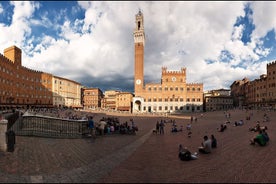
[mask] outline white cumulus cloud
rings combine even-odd
[[[11,2],[14,6],[14,12],[11,26],[0,24],[0,35],[6,35],[0,39],[1,50],[15,44],[23,50],[23,65],[30,68],[43,71],[93,86],[103,86],[112,88],[133,89],[134,61],[134,46],[133,33],[135,26],[135,16],[140,8],[144,15],[146,40],[144,64],[146,81],[153,82],[160,82],[161,72],[161,67],[165,66],[170,70],[179,70],[183,67],[187,67],[187,82],[203,82],[205,90],[220,88],[229,88],[233,81],[247,77],[253,78],[262,74],[266,71],[266,65],[267,61],[257,62],[261,57],[265,57],[271,52],[271,48],[265,48],[260,40],[268,31],[276,28],[275,15],[275,2],[251,2],[253,13],[251,18],[255,26],[251,41],[245,44],[241,39],[246,25],[234,26],[238,18],[246,16],[244,10],[246,2],[226,1],[197,2],[171,1],[149,2],[141,1],[133,2],[79,1],[78,5],[84,12],[84,19],[69,19],[66,15],[66,11],[60,12],[56,19],[65,21],[59,24],[57,20],[49,20],[48,15],[52,13],[50,9],[39,17],[34,17],[34,12],[40,10],[41,6],[35,2],[24,1],[22,2]],[[45,28],[57,31],[59,37],[55,37],[47,32],[43,32],[41,40],[32,36],[31,25],[44,25]],[[220,59],[229,57],[221,52],[225,50],[230,53],[231,59],[227,62],[222,62]],[[74,8],[75,14],[79,8]],[[212,60],[211,64],[205,61]],[[34,41],[39,42],[34,45]]]

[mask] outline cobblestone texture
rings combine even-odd
[[[263,147],[249,145],[249,140],[256,134],[253,132],[249,132],[248,128],[255,125],[256,120],[262,121],[263,111],[255,111],[253,117],[250,121],[245,121],[245,125],[236,127],[229,123],[225,132],[217,132],[216,128],[225,121],[224,112],[215,112],[205,113],[203,117],[198,114],[193,114],[198,116],[198,121],[192,124],[192,137],[188,139],[186,129],[182,132],[174,133],[170,132],[171,124],[166,124],[164,135],[157,135],[152,133],[152,130],[155,126],[156,121],[165,118],[157,117],[138,117],[140,116],[129,117],[125,116],[118,118],[123,122],[133,118],[139,127],[138,135],[106,135],[95,140],[90,138],[80,139],[60,139],[33,137],[16,136],[16,140],[15,151],[11,153],[7,152],[0,152],[0,183],[51,183],[55,182],[66,183],[177,183],[193,183],[197,182],[204,183],[247,183],[251,182],[260,183],[274,183],[276,180],[276,150],[275,148],[276,112],[270,112],[266,113],[270,116],[270,122],[264,122],[260,124],[268,126],[268,132],[271,140],[267,146]],[[189,148],[192,152],[196,151],[202,140],[202,136],[214,134],[218,141],[218,148],[214,149],[212,153],[208,155],[199,154],[199,159],[187,162],[180,161],[177,156],[178,152],[178,146],[180,143]],[[237,110],[231,111],[231,121],[245,120],[246,112]],[[187,124],[191,120],[188,118],[175,118],[176,122],[178,126]]]

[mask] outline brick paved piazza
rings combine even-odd
[[[106,135],[93,140],[88,138],[80,139],[59,139],[16,136],[16,143],[14,153],[4,152],[0,152],[0,182],[5,183],[33,182],[90,183],[196,183],[246,183],[250,182],[263,183],[276,183],[276,151],[275,147],[276,129],[276,112],[266,112],[270,118],[270,122],[262,122],[265,111],[251,111],[231,110],[231,122],[225,132],[218,132],[217,129],[225,120],[224,112],[212,112],[204,113],[202,118],[199,114],[193,114],[198,117],[198,121],[192,124],[192,137],[188,139],[186,130],[183,132],[171,133],[171,124],[166,124],[165,131],[165,135],[156,135],[151,132],[155,125],[156,121],[165,118],[153,116],[149,117],[133,116],[132,117],[124,116],[118,118],[122,122],[133,118],[139,127],[138,135]],[[199,159],[186,162],[178,160],[178,146],[180,143],[188,147],[192,152],[196,151],[202,140],[202,136],[214,134],[218,141],[218,148],[214,149],[212,153],[208,155],[199,154]],[[267,125],[270,138],[269,144],[263,147],[249,145],[249,140],[256,134],[247,129],[255,124],[257,120],[261,121],[261,125]],[[175,120],[178,126],[185,125],[190,122],[190,115],[179,117],[170,117]],[[246,122],[243,126],[234,127],[233,122],[242,119]],[[249,122],[244,119],[250,112],[253,112],[253,116]],[[95,118],[96,121],[103,116],[103,114],[98,114]]]

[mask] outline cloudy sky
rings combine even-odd
[[[140,8],[144,16],[146,40],[145,48],[144,65],[145,82],[160,83],[162,66],[166,66],[170,70],[180,70],[182,66],[187,68],[187,83],[203,83],[204,91],[214,89],[225,88],[229,89],[233,81],[242,79],[246,77],[253,80],[266,73],[266,64],[275,60],[276,56],[275,48],[276,44],[275,38],[276,20],[276,2],[261,1],[257,2],[235,1],[230,2],[182,1],[169,2],[163,1],[81,1],[49,1],[21,1],[0,1],[0,51],[2,55],[5,48],[15,45],[22,49],[22,65],[28,68],[49,73],[76,81],[87,87],[98,87],[104,91],[113,89],[133,92],[134,62],[134,44],[133,33],[135,26],[135,16]]]

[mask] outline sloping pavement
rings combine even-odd
[[[250,121],[244,121],[251,112],[241,111],[231,111],[231,123],[227,125],[227,129],[223,132],[218,132],[217,129],[225,120],[223,112],[214,112],[206,114],[195,123],[192,124],[192,135],[190,139],[187,135],[187,131],[174,133],[169,132],[168,126],[165,135],[152,135],[138,150],[106,176],[99,181],[105,183],[276,183],[276,150],[275,148],[276,112],[268,112],[270,118],[270,122],[262,122],[264,112],[260,111],[255,111]],[[198,147],[202,141],[204,135],[209,135],[214,134],[218,142],[218,147],[212,151],[209,155],[199,154],[197,160],[189,161],[180,161],[178,158],[178,145],[182,144],[187,147],[193,152],[197,151]],[[256,124],[256,121],[260,121],[262,126],[268,126],[267,131],[270,137],[270,142],[264,147],[249,145],[249,140],[257,134],[254,132],[250,132],[248,129]],[[242,126],[234,127],[232,122],[242,120],[246,123]]]
[[[85,182],[93,183],[110,171],[119,164],[131,154],[148,139],[149,135],[151,135],[152,124],[148,123],[144,126],[139,126],[148,118],[136,117],[135,121],[138,125],[140,130],[138,131],[137,135],[112,135],[98,136],[95,140],[91,138],[77,139],[59,139],[35,137],[16,136],[15,152],[0,152],[0,182],[10,182],[14,183],[23,182],[31,183],[50,182],[72,183]],[[129,120],[131,117],[119,117],[120,121],[124,122]]]
[[[243,182],[272,183],[276,181],[275,148],[276,112],[268,112],[271,121],[262,123],[268,126],[268,132],[271,140],[267,146],[263,147],[249,145],[249,139],[253,137],[255,133],[248,131],[249,126],[254,126],[257,120],[262,121],[263,111],[255,111],[251,120],[245,122],[245,125],[238,127],[234,127],[232,123],[228,125],[226,132],[217,132],[216,128],[225,121],[224,112],[215,112],[205,113],[201,118],[199,114],[194,114],[199,117],[197,122],[193,122],[192,127],[192,137],[188,139],[186,130],[182,132],[170,133],[171,124],[166,124],[164,135],[158,135],[151,133],[157,120],[165,119],[162,117],[146,117],[134,116],[130,117],[126,116],[118,118],[123,122],[133,118],[139,127],[138,135],[106,135],[95,140],[90,138],[82,139],[58,139],[17,136],[16,139],[15,151],[11,153],[7,152],[0,152],[0,182],[5,183],[18,183],[22,182],[27,183],[51,183],[55,182],[66,183],[165,183],[207,182],[216,183],[238,183]],[[210,135],[214,134],[218,141],[218,148],[208,155],[200,155],[197,160],[186,162],[180,161],[177,156],[178,152],[178,146],[180,143],[187,147],[192,151],[196,151],[201,142],[204,135]],[[249,113],[241,110],[231,111],[231,122],[241,119],[245,120],[245,116]],[[182,125],[185,127],[188,122],[190,122],[189,118],[175,118],[176,122],[178,126]]]

